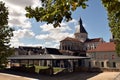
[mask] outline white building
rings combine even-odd
[[[101,68],[110,69],[120,69],[120,57],[118,57],[117,53],[115,51],[115,46],[114,42],[109,42],[107,43],[102,43],[97,46],[96,49],[88,50],[87,52],[87,56],[91,57],[91,61],[90,59],[89,64],[88,66]]]

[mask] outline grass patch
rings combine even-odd
[[[53,68],[54,72],[55,73],[56,73],[60,71],[64,70],[64,68],[56,67]]]
[[[49,67],[47,66],[35,66],[35,72],[38,73],[39,73],[40,69],[47,69]]]

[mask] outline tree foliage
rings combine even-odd
[[[34,9],[30,7],[32,6],[29,6],[25,8],[27,12],[26,15],[26,17],[31,18],[36,17],[34,18],[38,21],[43,21],[48,23],[52,23],[54,26],[55,27],[60,26],[60,24],[64,18],[65,21],[69,21],[72,20],[71,13],[72,15],[72,11],[76,10],[76,8],[82,6],[82,8],[86,8],[87,5],[84,3],[88,0],[41,0],[42,4],[42,7],[37,7]]]
[[[87,6],[87,4],[85,2],[89,0],[41,0],[42,4],[42,7],[37,7],[34,9],[30,7],[31,6],[25,8],[27,12],[26,15],[26,17],[30,18],[34,18],[33,17],[38,21],[44,21],[48,23],[53,23],[54,28],[55,27],[60,26],[60,24],[62,21],[63,20],[68,21],[72,19],[71,14],[73,13],[71,12],[77,9],[75,8],[82,7],[84,10]],[[120,0],[101,0],[108,13],[109,26],[110,26],[112,34],[113,34],[116,45],[116,51],[119,55],[120,51],[120,7],[119,9],[120,5]]]
[[[8,14],[8,9],[9,8],[5,7],[5,2],[4,4],[1,0],[0,2],[0,66],[2,66],[2,64],[5,64],[7,60],[7,57],[11,55],[13,50],[14,49],[10,48],[10,43],[9,45],[10,40],[13,35],[12,30],[13,32],[13,29],[8,27],[8,16],[9,12]]]
[[[120,7],[119,9],[120,5],[120,0],[102,0],[102,2],[108,13],[108,16],[109,24],[113,37],[116,44],[116,51],[120,57]]]

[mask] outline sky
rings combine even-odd
[[[25,17],[25,12],[26,14],[25,7],[30,5],[31,6],[34,8],[37,6],[41,7],[41,2],[38,0],[0,0],[1,1],[5,2],[5,6],[7,6],[9,11],[9,26],[15,29],[14,34],[14,35],[12,38],[10,43],[12,47],[27,46],[39,46],[46,47],[59,48],[59,42],[65,38],[68,37],[74,37],[74,33],[77,26],[78,26],[78,22],[81,16],[82,21],[85,28],[88,33],[88,37],[91,39],[94,38],[102,38],[106,41],[108,42],[110,38],[111,35],[109,25],[108,27],[107,13],[105,9],[102,5],[101,2],[101,0],[90,0],[86,3],[89,5],[86,9],[83,9],[79,7],[77,10],[72,13],[72,17],[73,19],[69,22],[65,22],[64,20],[61,24],[61,27],[53,28],[52,24],[47,25],[45,22],[36,22],[36,20],[34,18],[30,19]]]

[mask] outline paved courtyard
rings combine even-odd
[[[4,73],[0,73],[0,80],[34,80],[34,79],[22,76],[14,75]]]
[[[47,75],[33,74],[27,73],[23,73],[12,71],[8,71],[6,72],[1,72],[0,75],[0,80],[114,80],[115,77],[120,74],[120,72],[109,72],[99,73],[95,73],[83,72],[69,73],[65,74],[64,72],[64,74],[60,74],[52,76]],[[120,79],[116,79],[119,80],[120,80]]]
[[[120,80],[120,76],[119,79],[117,78],[116,77],[120,74],[120,72],[104,72],[104,73],[101,73],[97,75],[86,80],[116,80],[117,79]],[[116,79],[115,78],[116,78]]]

